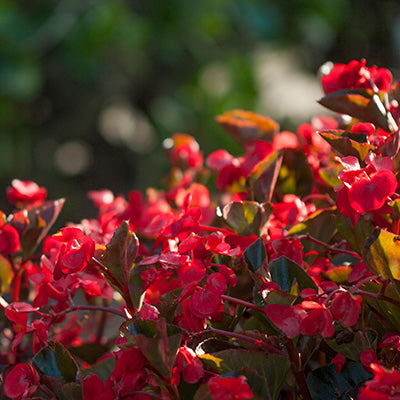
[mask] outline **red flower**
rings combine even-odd
[[[5,255],[14,253],[20,249],[20,242],[19,235],[16,229],[10,225],[3,225],[0,229],[0,253]]]
[[[34,395],[38,388],[40,381],[40,377],[37,371],[32,365],[20,363],[16,364],[6,377],[4,383],[4,391],[6,395],[10,398],[14,400],[19,400],[29,398]]]
[[[195,352],[190,348],[186,346],[179,347],[178,353],[176,357],[175,362],[177,366],[177,371],[182,372],[182,376],[185,382],[193,384],[198,382],[204,375],[204,370],[202,362],[197,357]]]
[[[291,339],[299,335],[300,331],[300,326],[302,319],[307,315],[304,311],[296,307],[278,304],[271,304],[266,307],[265,313],[268,317],[274,324],[278,328],[284,332],[287,337]]]
[[[335,365],[335,371],[339,373],[342,369],[346,361],[346,357],[339,353],[335,354],[337,355],[330,361]]]
[[[360,311],[361,311],[360,303],[363,299],[359,296],[354,297],[350,293],[346,292],[342,292],[336,297],[335,297],[331,304],[331,312],[334,319],[342,321],[344,325],[349,327],[354,325],[357,323]]]
[[[304,335],[315,335],[319,333],[324,337],[331,337],[334,333],[333,322],[331,312],[322,305],[313,301],[304,301],[299,305],[294,307],[307,311],[306,317],[302,319],[300,326],[300,333]]]
[[[397,180],[393,172],[387,169],[382,169],[374,174],[370,175],[369,179],[361,177],[354,183],[349,191],[349,198],[351,207],[362,215],[369,211],[380,209],[385,203],[388,197],[392,195],[397,188]]]
[[[44,244],[43,253],[50,255],[51,259],[55,265],[54,272],[54,278],[57,280],[66,275],[73,273],[81,272],[87,265],[94,254],[95,246],[93,239],[89,236],[85,236],[81,229],[74,227],[62,228],[57,234],[56,234],[46,239]]]
[[[220,376],[214,377],[208,382],[208,386],[211,393],[212,398],[215,400],[242,400],[249,399],[253,398],[253,394],[248,384],[245,376],[242,375],[237,378],[231,377],[222,377]]]
[[[322,77],[321,81],[323,89],[326,94],[332,93],[344,89],[374,89],[372,85],[373,83],[380,91],[389,92],[392,79],[392,75],[389,70],[383,68],[371,67],[366,67],[366,60],[363,59],[359,61],[354,60],[347,64],[335,64],[329,72]],[[321,73],[324,73],[323,68]]]
[[[44,201],[47,196],[47,190],[43,187],[39,187],[35,182],[31,181],[23,181],[18,179],[14,179],[11,183],[11,186],[7,188],[7,198],[10,203],[19,205],[17,203],[28,204],[39,203]]]
[[[173,166],[177,166],[183,169],[190,168],[200,168],[203,164],[203,156],[200,150],[199,145],[195,139],[191,136],[187,134],[181,133],[178,133],[171,136],[173,137],[164,140],[163,144],[170,162]]]
[[[400,398],[400,372],[394,368],[390,370],[382,367],[378,364],[372,363],[370,367],[374,375],[374,378],[365,382],[365,387],[361,388],[359,393],[358,400],[394,400]]]

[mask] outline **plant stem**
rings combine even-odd
[[[301,356],[297,352],[295,348],[291,339],[285,337],[285,343],[288,353],[291,364],[291,367],[294,374],[301,393],[304,400],[312,400],[312,398],[308,388],[304,372],[301,368]]]
[[[205,331],[203,331],[196,334],[199,334],[212,333],[227,337],[234,338],[245,341],[252,344],[263,347],[266,350],[270,353],[279,354],[281,355],[284,354],[282,351],[266,343],[261,340],[249,337],[250,336],[244,335],[239,333],[226,331],[210,327]]]
[[[330,251],[349,255],[362,259],[362,257],[357,253],[353,251],[339,248],[337,247],[331,246],[315,238],[308,234],[294,236],[301,241],[302,239],[309,240],[316,244],[320,245],[326,248]]]
[[[367,291],[359,290],[355,293],[362,295],[380,300],[382,300],[390,303],[400,308],[400,302],[397,301],[391,298],[380,293],[372,293]]]
[[[251,303],[244,300],[235,298],[230,296],[225,295],[221,295],[221,299],[237,304],[242,305],[249,308],[265,313],[265,312],[264,308],[257,306]]]
[[[60,315],[71,312],[78,311],[99,311],[111,313],[121,317],[122,318],[126,319],[126,315],[123,312],[116,309],[106,307],[90,305],[80,305],[76,306],[73,306],[70,308],[55,315]]]

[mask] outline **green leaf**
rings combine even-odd
[[[369,270],[374,274],[380,274],[385,279],[393,278],[398,280],[400,277],[400,237],[384,230],[380,228],[375,228],[365,243],[364,248],[364,260]]]
[[[129,230],[129,221],[123,221],[120,226],[116,229],[115,233],[106,247],[106,251],[102,257],[102,261],[112,276],[119,284],[123,288],[128,286],[129,274],[138,252],[139,245],[139,241],[136,235]]]
[[[341,157],[349,156],[353,156],[357,157],[360,161],[364,161],[369,152],[375,149],[375,147],[367,143],[360,143],[353,140],[348,137],[338,136],[330,132],[333,131],[320,131],[319,133],[332,147],[335,152]]]
[[[22,215],[27,224],[23,227],[20,239],[23,257],[27,258],[31,256],[37,248],[42,240],[46,236],[56,220],[62,209],[65,202],[64,198],[52,201],[47,201],[40,206],[27,210],[21,211],[15,214],[12,224],[20,224],[22,219]]]
[[[321,273],[321,275],[329,280],[338,284],[343,284],[347,282],[348,278],[349,275],[352,269],[353,268],[349,265],[342,265],[344,266],[332,267],[326,271]]]
[[[142,272],[152,267],[150,265],[145,265],[135,264],[131,270],[129,276],[129,284],[128,282],[130,297],[134,306],[135,306],[138,311],[141,309],[145,295],[145,291],[143,289],[144,280],[141,277]]]
[[[341,372],[339,373],[335,371],[335,366],[332,364],[313,370],[307,377],[307,384],[309,388],[312,400],[334,400],[348,398],[357,398],[358,386],[363,382],[372,376],[366,372],[365,372],[361,364],[352,362],[347,362]]]
[[[390,127],[388,123],[387,112],[381,100],[378,95],[366,90],[354,89],[350,90],[343,90],[328,94],[317,102],[333,111],[343,114],[346,114],[363,121],[370,122],[383,129],[390,132]]]
[[[259,238],[249,246],[244,252],[244,256],[247,263],[251,268],[252,271],[255,272],[265,263],[266,259],[266,252],[264,242],[262,238]]]
[[[373,345],[370,341],[368,335],[367,330],[360,331],[354,332],[346,330],[336,334],[335,338],[329,339],[325,339],[326,343],[337,353],[339,353],[343,355],[347,358],[356,362],[360,362],[360,355],[364,350],[373,349]]]
[[[362,294],[363,299],[378,316],[378,320],[376,324],[370,326],[383,334],[392,330],[400,331],[400,309],[398,305],[384,299],[377,297],[373,297]],[[391,280],[387,285],[383,294],[389,298],[400,304],[400,282],[396,280]],[[377,294],[381,293],[382,285],[371,281],[364,284],[362,288],[364,291]]]
[[[259,163],[248,178],[248,184],[251,188],[254,196],[254,199],[259,202],[267,202],[271,201],[272,195],[279,175],[279,171],[281,167],[283,158],[283,152],[274,152],[265,160]]]
[[[68,350],[73,355],[90,364],[94,363],[110,349],[106,346],[102,345],[103,344],[92,342],[94,343],[86,343],[79,346],[70,347]]]
[[[80,384],[73,382],[65,383],[64,379],[57,378],[50,376],[46,375],[41,377],[41,382],[49,389],[55,394],[57,400],[82,400],[82,388]]]
[[[370,235],[374,228],[371,224],[361,217],[353,228],[353,226],[350,218],[344,216],[340,213],[337,213],[335,220],[339,233],[344,237],[354,251],[361,255],[363,252],[364,244],[368,237]]]
[[[300,223],[293,226],[289,231],[289,235],[298,235],[309,234],[310,236],[319,240],[325,243],[329,243],[336,231],[333,215],[335,208],[330,208],[316,211]],[[323,247],[309,240],[302,241],[305,252],[316,251],[321,251]]]
[[[114,369],[116,364],[116,358],[114,357],[110,357],[102,360],[98,362],[92,366],[81,371],[82,375],[85,376],[91,373],[93,373],[101,378],[104,382],[107,380]]]
[[[259,235],[261,227],[264,221],[264,209],[263,205],[257,202],[249,201],[242,201],[238,202],[231,202],[224,206],[222,213],[222,217],[226,225],[232,229],[232,230],[240,235],[247,236],[252,234]]]
[[[182,340],[182,335],[181,331],[177,326],[171,325],[167,325],[165,319],[160,319],[156,321],[144,320],[128,321],[122,325],[121,332],[128,340],[137,344],[145,358],[149,361],[154,368],[167,378],[171,378],[172,370],[177,352]]]
[[[74,382],[76,379],[78,368],[74,360],[66,349],[61,343],[54,341],[50,341],[48,345],[40,350],[33,358],[32,362],[34,367],[42,374],[61,379],[63,379],[68,382]]]
[[[339,172],[343,169],[342,168],[340,165],[333,167],[320,168],[318,171],[319,175],[324,181],[327,184],[333,188],[342,184],[342,182],[338,177]]]
[[[394,200],[388,204],[399,218],[400,218],[400,199],[396,199]]]
[[[297,283],[300,291],[307,288],[311,288],[317,291],[318,289],[316,285],[310,276],[306,272],[303,268],[293,261],[284,256],[282,256],[272,261],[269,265],[269,268],[272,280],[274,282],[280,286],[281,290],[286,290],[290,292],[294,284]]]
[[[287,356],[274,354],[267,354],[260,352],[238,349],[233,350],[225,350],[212,354],[205,354],[199,356],[206,365],[219,374],[242,371],[245,373],[246,369],[254,371],[261,377],[263,377],[267,380],[269,393],[272,399],[278,399],[283,384],[286,376],[290,368],[290,363]]]

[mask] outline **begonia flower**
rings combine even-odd
[[[20,363],[15,365],[11,371],[7,375],[4,382],[4,393],[10,398],[14,400],[20,400],[32,397],[37,390],[40,382],[40,377],[37,371],[33,366],[29,364]]]
[[[46,188],[38,186],[35,182],[31,181],[24,181],[17,179],[13,179],[10,186],[7,189],[7,198],[9,202],[18,206],[21,205],[35,204],[43,202],[47,196],[47,192]]]
[[[220,376],[214,377],[208,381],[208,386],[213,400],[242,400],[249,399],[253,398],[253,394],[248,384],[245,376],[242,375],[236,378],[232,377],[224,377]]]

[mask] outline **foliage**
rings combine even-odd
[[[317,117],[299,126],[296,132],[280,131],[278,124],[266,117],[241,110],[230,111],[217,118],[218,123],[243,146],[243,155],[236,157],[221,149],[205,157],[194,138],[186,134],[174,134],[166,143],[166,155],[172,167],[163,190],[129,191],[127,198],[107,190],[89,191],[88,196],[98,210],[98,217],[67,225],[54,234],[49,234],[65,200],[46,201],[47,190],[30,181],[13,180],[6,194],[15,209],[10,215],[0,214],[1,342],[3,397],[18,400],[26,398],[102,400],[121,399],[193,399],[200,400],[326,398],[391,399],[400,396],[400,368],[399,203],[398,180],[400,143],[398,90],[390,71],[355,60],[347,64],[336,64],[321,78],[325,94],[320,103],[349,117]]]

